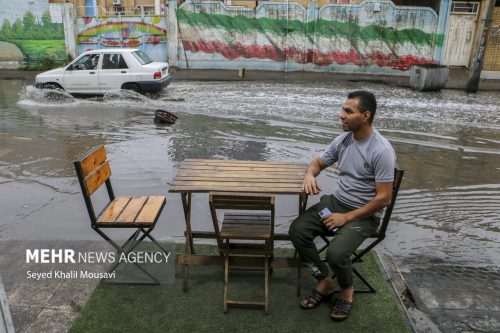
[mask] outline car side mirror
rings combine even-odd
[[[73,70],[73,65],[69,65],[66,69],[66,70],[71,71]]]

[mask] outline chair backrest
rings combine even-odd
[[[386,208],[380,228],[378,232],[378,238],[384,239],[386,232],[391,216],[397,197],[404,173],[404,170],[396,167],[394,171],[394,180],[392,188],[392,196],[390,205]]]
[[[222,192],[209,192],[209,204],[215,233],[216,233],[219,248],[222,248],[222,240],[220,236],[220,232],[216,210],[220,209],[225,210],[258,211],[271,211],[271,233],[275,232],[274,231],[275,201],[275,196],[272,194],[246,193]]]
[[[82,191],[92,223],[96,223],[96,217],[90,197],[99,187],[106,183],[107,191],[111,202],[115,198],[110,181],[111,171],[104,146],[101,145],[91,150],[74,162],[75,169],[77,174]]]

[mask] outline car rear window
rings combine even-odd
[[[139,62],[142,65],[148,64],[153,62],[153,60],[145,53],[139,50],[137,51],[132,52],[132,54]]]

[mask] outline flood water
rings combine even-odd
[[[374,125],[393,143],[400,164],[406,171],[387,238],[383,243],[384,251],[394,257],[404,271],[420,263],[444,261],[481,267],[498,267],[500,262],[500,95],[496,92],[481,92],[472,96],[460,91],[447,90],[437,93],[422,93],[370,83],[303,84],[283,83],[175,81],[162,95],[152,99],[131,93],[119,93],[92,99],[75,99],[63,93],[38,91],[28,86],[28,81],[0,80],[0,190],[2,217],[0,221],[0,240],[17,239],[98,239],[91,228],[71,161],[98,144],[106,144],[111,163],[113,184],[116,194],[167,194],[167,204],[155,234],[162,240],[182,240],[184,225],[179,194],[168,194],[169,185],[182,161],[188,158],[231,159],[308,162],[319,153],[341,130],[338,117],[340,107],[348,92],[357,89],[369,89],[377,95],[379,103]],[[279,196],[277,212],[277,229],[284,232],[297,212],[297,199]],[[194,195],[194,228],[209,230],[211,226],[206,196]],[[156,125],[153,121],[154,109],[167,109],[180,117],[173,126]],[[332,192],[338,173],[331,167],[319,177],[324,193]]]

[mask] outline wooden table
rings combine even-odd
[[[297,212],[301,213],[305,210],[307,202],[307,196],[301,189],[305,172],[307,168],[307,164],[279,162],[220,160],[187,159],[182,164],[168,192],[180,193],[182,200],[186,225],[186,253],[178,257],[179,264],[185,264],[185,290],[187,286],[187,264],[222,264],[223,257],[194,256],[193,238],[215,238],[215,232],[193,231],[191,227],[191,202],[193,193],[207,193],[211,191],[248,193],[267,193],[299,196],[299,208]],[[276,240],[285,239],[285,235],[277,235]],[[284,266],[295,266],[289,261],[285,261]]]

